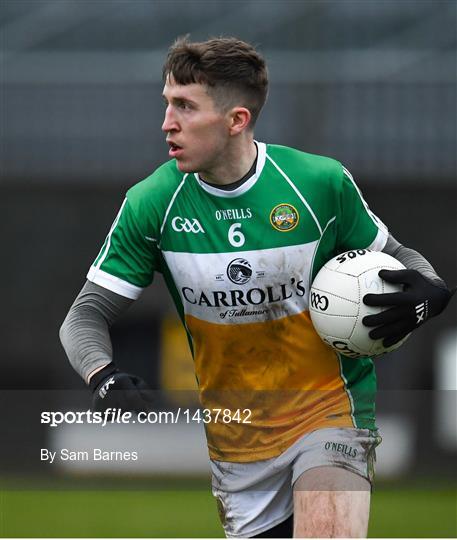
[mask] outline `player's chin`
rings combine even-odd
[[[191,163],[187,161],[177,158],[175,158],[176,162],[176,165],[179,171],[183,173],[190,173],[195,171],[195,168],[193,168]]]

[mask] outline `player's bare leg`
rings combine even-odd
[[[303,473],[295,483],[294,488],[294,538],[301,538],[336,538],[340,537],[353,538],[363,538],[367,536],[370,502],[370,483],[359,475],[337,467],[316,467]]]

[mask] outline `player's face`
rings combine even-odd
[[[208,94],[204,85],[198,84],[179,85],[175,83],[172,77],[167,77],[163,92],[166,109],[162,129],[167,135],[167,141],[170,147],[169,156],[176,159],[177,166],[181,172],[202,172],[214,170],[221,161],[224,150],[229,140],[228,120],[226,115],[217,109],[212,98]]]

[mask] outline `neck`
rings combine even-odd
[[[204,181],[215,184],[226,185],[235,182],[248,173],[257,155],[257,148],[251,135],[248,140],[242,140],[239,144],[235,144],[221,152],[219,161],[206,170],[199,171],[199,175]]]

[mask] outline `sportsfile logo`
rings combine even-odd
[[[415,306],[416,320],[416,325],[420,325],[421,323],[425,322],[426,319],[428,314],[428,301],[425,301]]]
[[[185,218],[179,216],[175,216],[172,221],[172,228],[177,232],[193,233],[196,234],[201,233],[205,234],[205,232],[199,221],[195,218],[191,219]]]

